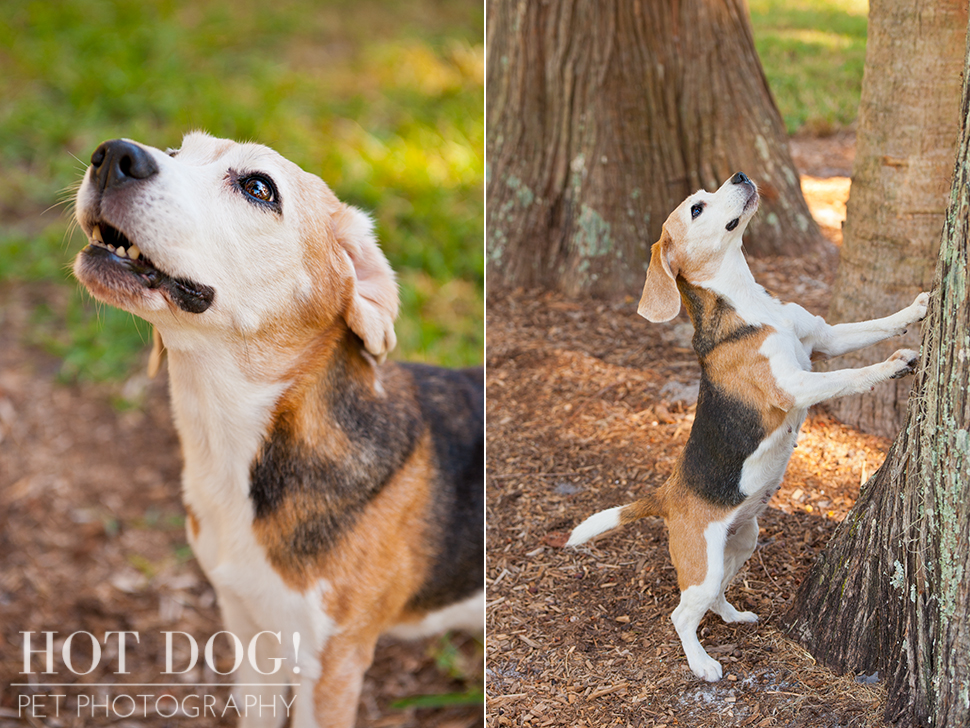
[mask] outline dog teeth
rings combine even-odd
[[[103,235],[100,225],[94,225],[91,231],[90,238],[90,244],[106,249],[117,256],[123,258],[128,258],[132,260],[138,260],[141,256],[141,250],[132,242],[127,249],[123,246],[116,246],[112,244],[104,242]]]

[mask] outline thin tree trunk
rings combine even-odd
[[[970,66],[970,46],[965,57],[960,139],[928,319],[924,324],[920,367],[908,405],[907,419],[884,464],[863,489],[860,498],[800,588],[786,621],[794,636],[822,663],[840,672],[876,672],[888,683],[887,721],[909,728],[913,725],[960,728],[970,725],[970,393],[970,246],[970,87],[965,83]]]
[[[826,247],[804,201],[781,118],[773,102],[755,50],[745,0],[619,0],[610,3],[597,0],[492,0],[488,7],[487,236],[489,287],[536,286],[603,293],[639,289],[648,263],[650,244],[659,238],[663,220],[684,197],[700,188],[714,189],[735,171],[744,170],[762,189],[762,211],[749,226],[747,249],[754,254],[806,254]]]
[[[873,3],[869,15],[865,70],[858,122],[857,147],[839,269],[828,318],[831,322],[854,321],[887,315],[903,307],[932,282],[960,125],[953,111],[959,103],[967,20],[967,0],[885,0]],[[902,379],[878,385],[875,393],[842,398],[827,405],[829,411],[844,422],[863,430],[889,437],[895,436],[904,422],[911,380]],[[825,365],[829,368],[858,367],[888,356],[899,347],[916,347],[919,333],[914,329],[901,341],[896,339]]]

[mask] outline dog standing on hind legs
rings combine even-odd
[[[922,292],[909,307],[887,317],[865,322],[831,325],[794,303],[781,303],[755,282],[741,251],[742,232],[758,208],[758,188],[742,173],[735,174],[714,193],[700,191],[687,198],[666,219],[660,240],[654,244],[638,313],[654,323],[672,320],[684,305],[694,326],[693,346],[702,369],[694,423],[686,445],[666,483],[636,502],[595,513],[573,530],[566,546],[577,546],[601,534],[647,516],[663,516],[669,531],[669,547],[681,592],[680,603],[671,616],[693,674],[712,682],[722,677],[722,666],[705,652],[695,633],[706,611],[712,610],[728,622],[756,622],[756,614],[738,611],[725,599],[725,590],[757,545],[758,517],[780,485],[809,407],[829,399],[872,390],[875,384],[912,373],[918,360],[916,351],[900,349],[883,362],[858,369],[812,372],[812,356],[832,357],[863,348],[898,334],[925,317],[929,296]]]

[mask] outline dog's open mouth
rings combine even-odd
[[[163,290],[173,302],[184,311],[197,314],[205,311],[211,306],[214,299],[214,291],[212,287],[183,278],[171,276],[161,270],[123,233],[107,223],[100,222],[93,225],[89,239],[89,244],[82,252],[90,272],[109,288],[129,288],[134,282],[144,288]]]

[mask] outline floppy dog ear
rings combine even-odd
[[[651,257],[638,309],[638,314],[655,323],[670,321],[680,312],[681,298],[676,282],[678,270],[676,266],[672,267],[669,257],[671,244],[671,238],[668,232],[664,229],[660,240],[652,246]]]
[[[398,290],[393,271],[380,249],[373,231],[373,222],[363,211],[351,206],[345,206],[334,215],[334,227],[337,241],[350,260],[353,273],[353,289],[346,319],[349,326],[363,341],[367,351],[381,361],[396,344],[394,325],[399,305]]]

